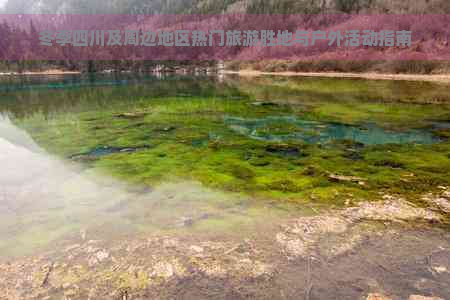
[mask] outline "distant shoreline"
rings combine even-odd
[[[420,81],[444,83],[450,83],[450,74],[392,74],[370,73],[356,73],[334,72],[294,72],[290,71],[280,72],[268,72],[253,70],[246,69],[238,71],[224,70],[223,73],[226,74],[237,74],[241,76],[252,77],[268,75],[287,76],[316,77],[339,78],[357,78],[375,80],[395,80],[416,81]]]
[[[20,72],[0,72],[0,76],[12,76],[31,75],[56,75],[75,74],[81,74],[81,72],[79,71],[69,71],[54,69],[49,69],[51,70],[39,71],[27,71],[19,73]]]
[[[277,72],[269,72],[247,69],[237,71],[231,70],[223,70],[218,73],[223,74],[235,74],[246,77],[253,77],[269,75],[280,76],[316,77],[337,78],[356,78],[374,80],[392,80],[415,81],[419,81],[443,83],[450,83],[450,74],[394,74],[372,73],[323,72],[295,72],[291,71]],[[43,71],[27,71],[19,73],[17,72],[0,72],[0,76],[10,76],[33,75],[58,75],[81,74],[83,73],[80,71],[70,71],[54,69]]]

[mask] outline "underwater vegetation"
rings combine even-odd
[[[319,206],[341,206],[349,199],[356,201],[378,198],[380,191],[401,194],[412,198],[419,193],[450,183],[450,134],[450,91],[448,86],[414,82],[395,82],[336,79],[297,79],[265,77],[251,80],[232,77],[221,82],[214,78],[169,78],[145,79],[114,85],[109,81],[103,85],[78,86],[70,82],[70,88],[64,89],[21,89],[1,93],[0,107],[14,116],[14,122],[29,133],[39,145],[51,153],[101,171],[127,182],[155,186],[164,182],[197,181],[210,188],[262,198],[297,203],[312,203]],[[359,180],[335,180],[354,177]]]

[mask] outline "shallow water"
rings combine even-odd
[[[254,220],[260,214],[277,216],[282,213],[273,205],[273,212],[260,205],[251,205],[247,198],[237,195],[227,194],[209,189],[196,182],[187,181],[161,184],[154,188],[139,184],[129,184],[116,180],[105,174],[101,174],[47,153],[25,132],[13,125],[8,117],[0,116],[0,126],[2,134],[0,138],[0,164],[2,168],[0,175],[1,188],[0,193],[0,247],[1,259],[47,249],[56,243],[82,236],[90,238],[112,239],[149,232],[157,233],[186,230],[208,232],[213,225],[217,232],[233,230]],[[122,150],[99,148],[86,155],[101,156],[117,152],[125,153],[130,152],[130,147]]]
[[[439,184],[448,184],[449,161],[450,87],[431,83],[320,79],[285,79],[266,77],[251,80],[232,77],[164,77],[121,75],[81,76],[9,77],[0,83],[0,163],[2,170],[0,177],[0,251],[3,256],[31,253],[74,236],[87,235],[89,239],[154,232],[240,233],[253,230],[260,223],[275,223],[291,214],[307,214],[323,207],[340,206],[349,198],[374,198],[380,190],[393,189],[400,193],[420,192]],[[367,184],[330,182],[328,174],[353,175],[362,177]]]
[[[322,144],[333,141],[340,140],[349,140],[366,145],[387,144],[398,144],[411,143],[428,144],[440,142],[442,140],[437,136],[433,135],[429,130],[410,130],[399,132],[392,131],[384,129],[374,124],[362,124],[357,126],[338,123],[329,123],[303,120],[293,116],[281,117],[271,116],[266,118],[256,119],[251,119],[227,117],[224,121],[235,131],[258,140],[273,142],[282,142],[295,140],[315,144]],[[278,133],[270,128],[273,125],[281,126],[286,125],[291,126],[289,132],[284,132]]]

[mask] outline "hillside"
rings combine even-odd
[[[45,13],[90,14],[100,13],[117,14],[207,14],[230,13],[265,14],[316,14],[320,13],[385,14],[437,14],[450,13],[450,1],[446,0],[168,0],[133,0],[129,1],[115,0],[99,0],[95,1],[83,0],[7,0],[2,9],[2,13]],[[418,73],[424,74],[437,73],[448,73],[450,69],[448,62],[438,61],[350,61],[321,60],[311,61],[285,60],[281,61],[265,60],[252,61],[252,58],[245,61],[232,61],[227,63],[226,67],[233,70],[242,69],[252,69],[271,72],[291,71],[298,72],[325,72],[329,71],[348,72]],[[73,70],[129,69],[138,70],[147,70],[156,64],[137,62],[130,63],[120,62],[103,63],[99,62],[86,64],[67,60],[63,60],[59,62],[46,62],[49,67],[61,67]],[[0,66],[1,70],[14,71],[34,69],[32,62],[23,62],[6,61]],[[180,63],[166,61],[162,64],[178,67]],[[249,51],[243,51],[242,57],[250,57]],[[448,36],[443,42],[448,46]],[[183,66],[189,65],[189,62],[182,62]]]
[[[99,0],[95,1],[83,0],[7,0],[3,8],[4,13],[115,13],[150,14],[163,13],[167,14],[178,13],[197,13],[204,14],[227,13],[272,14],[286,14],[347,13],[384,13],[399,14],[450,13],[450,2],[446,0],[168,0],[133,0],[129,1],[113,0]]]

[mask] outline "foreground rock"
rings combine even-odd
[[[450,190],[446,187],[439,187],[441,188],[441,192],[437,195],[432,193],[428,193],[423,196],[422,199],[423,200],[432,206],[448,214],[450,214]]]
[[[67,247],[64,254],[58,254],[49,261],[52,255],[39,257],[8,264],[0,265],[0,273],[3,279],[0,283],[0,299],[40,299],[51,296],[57,299],[102,299],[122,299],[145,290],[155,288],[173,280],[179,281],[196,276],[205,276],[218,279],[225,278],[236,280],[236,284],[243,280],[269,280],[273,275],[274,269],[272,265],[256,258],[257,254],[251,245],[246,243],[237,244],[224,242],[201,242],[197,245],[192,245],[185,241],[167,237],[155,237],[144,240],[137,240],[116,245],[107,250],[101,241],[89,241],[81,245],[77,244]]]
[[[311,217],[305,217],[296,220],[289,225],[284,226],[283,231],[278,233],[276,237],[277,242],[282,246],[286,255],[290,258],[294,258],[300,256],[307,257],[313,254],[317,254],[318,249],[316,247],[320,239],[325,236],[331,234],[340,234],[346,232],[350,224],[348,221],[341,217],[327,216],[315,216]],[[336,255],[345,251],[344,249],[349,247],[347,245],[335,245],[335,248],[331,251]],[[357,238],[351,241],[349,239],[346,243],[356,243]]]
[[[340,255],[349,251],[365,239],[363,238],[371,233],[371,230],[365,226],[360,222],[369,220],[371,221],[398,222],[413,221],[440,222],[442,217],[439,213],[423,208],[419,208],[402,199],[388,196],[388,200],[377,202],[365,202],[355,207],[347,208],[340,211],[334,211],[332,215],[327,215],[298,218],[282,228],[282,231],[276,235],[277,242],[281,245],[284,252],[289,258],[302,257],[304,258],[313,255],[323,255],[330,257]]]
[[[402,199],[394,199],[392,200],[388,200],[381,202],[365,202],[356,207],[347,209],[343,211],[342,215],[352,221],[368,220],[383,221],[400,221],[423,220],[437,222],[441,220],[441,215],[424,208],[417,208],[410,203]]]

